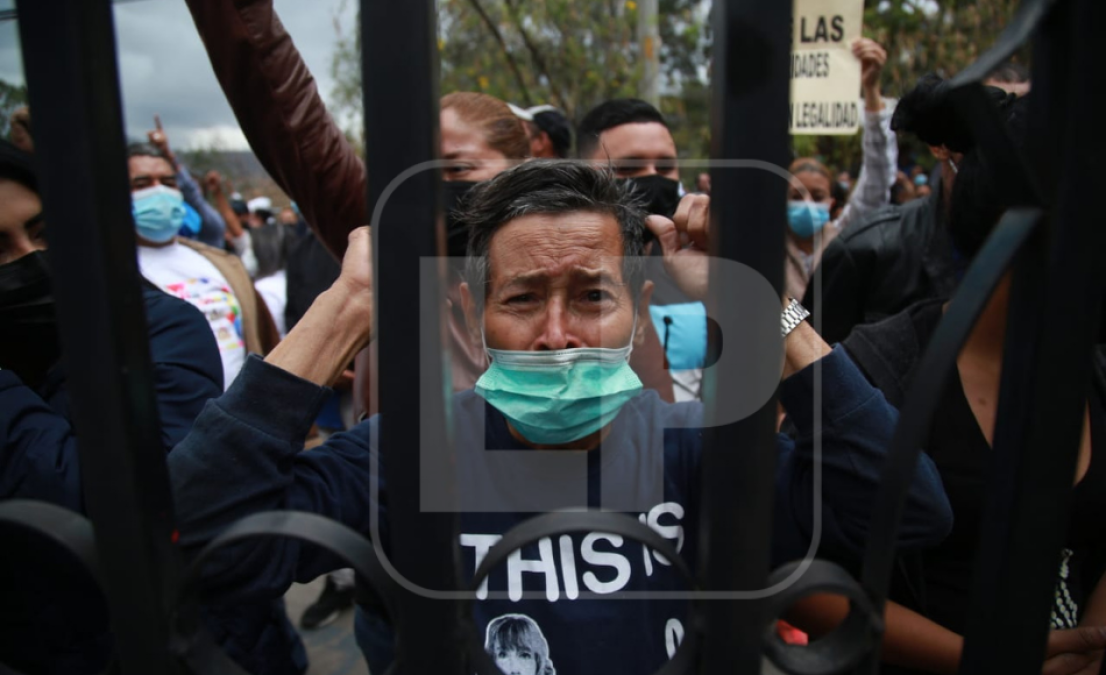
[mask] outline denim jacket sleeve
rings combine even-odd
[[[239,518],[267,510],[295,510],[323,515],[364,533],[369,533],[371,468],[368,424],[359,425],[354,431],[333,436],[317,448],[303,451],[305,435],[331,390],[311,384],[252,355],[226,394],[208,403],[189,434],[168,457],[182,545],[195,552]],[[204,580],[213,592],[241,597],[278,597],[294,580],[306,581],[344,564],[316,547],[283,538],[248,542],[227,548],[212,564]]]
[[[780,400],[797,430],[794,439],[781,435],[777,482],[776,558],[778,563],[804,556],[811,539],[818,535],[820,556],[851,562],[859,560],[867,540],[873,504],[898,414],[879,391],[871,386],[844,349],[838,345],[831,354],[784,381]],[[952,528],[952,511],[935,464],[924,454],[919,459],[896,545],[902,548],[922,548],[940,543]],[[821,387],[816,386],[815,368],[821,368]],[[821,475],[818,481],[819,452]]]

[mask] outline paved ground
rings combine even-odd
[[[355,642],[353,631],[353,610],[342,613],[337,621],[329,625],[313,631],[301,631],[301,635],[306,647],[310,664],[308,675],[368,675],[368,669]],[[299,620],[305,608],[317,599],[323,588],[324,580],[320,578],[307,585],[294,584],[285,596],[288,613],[294,625],[299,626]]]
[[[367,667],[356,645],[353,634],[353,610],[344,613],[335,623],[313,631],[301,631],[310,662],[309,675],[369,675]],[[285,596],[289,616],[297,627],[303,610],[317,598],[323,587],[323,578],[306,585],[295,584]],[[761,675],[780,675],[779,671],[766,662]]]

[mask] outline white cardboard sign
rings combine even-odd
[[[861,37],[863,9],[863,0],[794,0],[791,76],[790,127],[792,134],[854,134],[858,131],[862,109],[859,97],[861,78],[861,64],[851,53],[852,42]]]

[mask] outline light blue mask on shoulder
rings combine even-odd
[[[485,348],[491,365],[476,384],[474,391],[505,416],[524,438],[535,444],[553,445],[571,442],[596,432],[614,420],[623,406],[642,391],[642,383],[627,363],[633,348],[632,343],[621,349],[583,348],[548,351],[511,351]]]

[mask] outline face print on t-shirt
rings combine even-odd
[[[549,654],[549,647],[546,639],[537,623],[525,614],[505,614],[489,622],[486,632],[485,650],[494,660],[499,669],[507,675],[555,675],[555,669]]]

